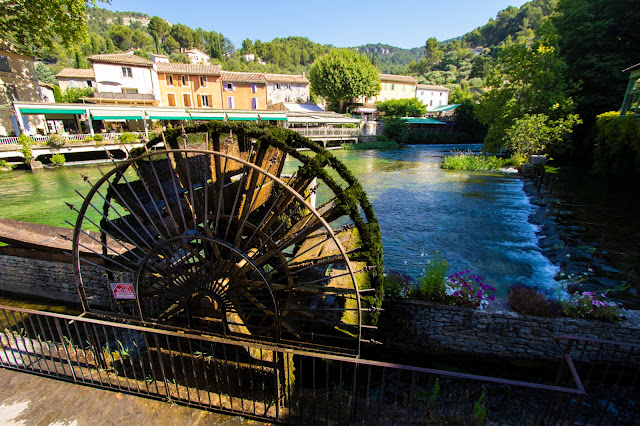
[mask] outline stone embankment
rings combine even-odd
[[[557,336],[567,335],[638,344],[640,340],[640,324],[637,320],[636,312],[631,312],[630,318],[618,323],[607,323],[591,320],[564,317],[554,318],[546,318],[523,315],[506,309],[489,311],[442,305],[430,302],[403,299],[384,302],[377,339],[385,344],[396,345],[413,351],[449,353],[515,360],[558,360],[562,355],[562,348],[554,341]]]

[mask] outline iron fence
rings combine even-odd
[[[1,333],[0,366],[78,383],[170,401],[231,414],[282,423],[301,424],[404,424],[408,423],[501,424],[574,424],[577,418],[583,418],[585,391],[571,359],[577,342],[566,353],[555,383],[535,383],[417,367],[267,346],[175,331],[9,307],[0,307]],[[620,422],[636,419],[625,415],[613,419]],[[605,415],[605,424],[613,418]]]

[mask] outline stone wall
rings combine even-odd
[[[377,333],[377,340],[390,345],[417,351],[464,354],[515,360],[556,360],[561,357],[562,351],[554,339],[561,335],[568,335],[631,343],[640,343],[640,325],[636,319],[628,319],[619,323],[607,323],[590,320],[570,318],[545,318],[522,315],[508,310],[496,311],[491,312],[412,300],[384,301]]]
[[[0,253],[0,291],[8,292],[28,296],[36,296],[54,300],[80,304],[74,276],[73,266],[70,262],[71,258],[66,262],[53,256],[49,259],[9,255]],[[83,274],[87,296],[91,299],[93,305],[109,306],[108,282],[98,268],[83,267]],[[88,287],[87,282],[91,283]]]

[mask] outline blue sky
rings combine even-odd
[[[520,7],[526,0],[386,0],[341,1],[333,0],[316,1],[302,0],[265,1],[247,0],[228,1],[210,0],[112,0],[110,5],[98,3],[100,7],[121,11],[135,11],[160,16],[173,24],[181,23],[194,28],[201,27],[206,30],[221,32],[239,48],[243,39],[269,41],[277,37],[298,36],[307,37],[316,43],[329,44],[339,47],[349,47],[372,43],[380,43],[406,48],[422,46],[428,37],[435,37],[440,41],[459,36],[483,24],[510,5]]]

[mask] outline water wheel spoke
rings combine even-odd
[[[181,148],[190,138],[179,139],[176,132],[167,132],[166,144],[172,149],[147,153],[116,166],[96,183],[82,206],[78,223],[91,224],[93,219],[84,215],[89,207],[99,214],[95,226],[99,231],[90,243],[97,255],[102,257],[105,269],[125,282],[135,280],[137,311],[117,302],[114,309],[121,314],[131,312],[149,324],[186,327],[203,332],[245,339],[299,345],[305,342],[323,350],[358,351],[361,319],[358,281],[367,282],[367,272],[349,260],[348,255],[361,250],[362,242],[356,228],[345,227],[335,233],[327,225],[347,217],[338,186],[330,184],[326,187],[335,193],[317,209],[309,203],[316,191],[314,179],[322,179],[324,167],[332,164],[326,153],[318,157],[298,155],[289,148],[277,147],[269,138],[256,142],[261,136],[249,127],[240,127],[233,131],[209,131],[198,144],[214,151]],[[291,178],[280,180],[287,151],[304,163]],[[88,207],[92,198],[102,203],[95,206]],[[86,262],[77,262],[83,269]]]

